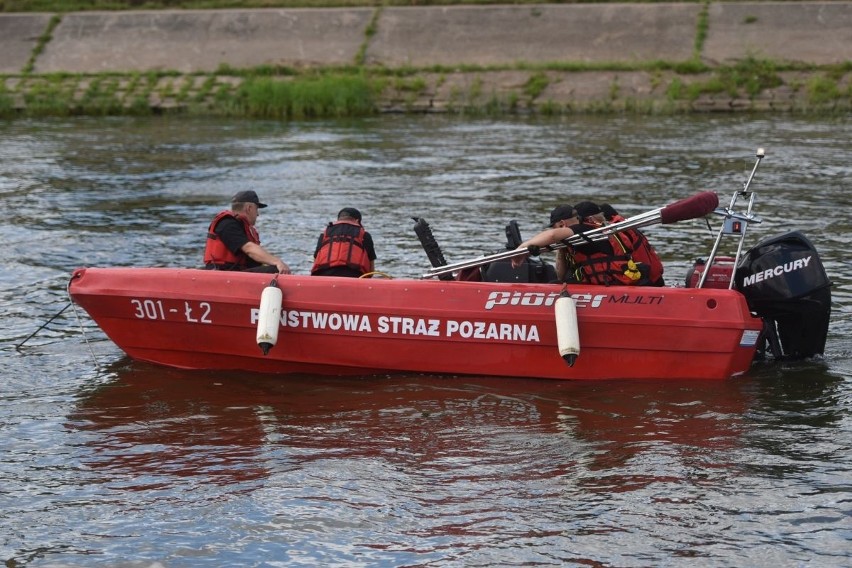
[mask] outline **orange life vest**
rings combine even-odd
[[[579,281],[602,285],[663,286],[663,266],[656,252],[642,233],[635,229],[628,229],[610,235],[608,240],[613,254],[598,252],[584,254],[581,247],[573,251],[573,261],[575,268],[575,276]],[[596,227],[603,226],[590,219],[583,223]],[[617,215],[612,218],[613,223],[624,220],[622,216]]]
[[[629,229],[624,232],[631,243],[632,247],[631,257],[636,263],[640,263],[648,266],[649,270],[647,285],[656,286],[662,286],[664,283],[663,278],[664,268],[663,264],[656,251],[641,231],[637,229]],[[625,218],[617,214],[613,217],[612,222],[624,221]]]
[[[311,275],[321,270],[336,267],[348,267],[363,274],[370,271],[370,259],[364,245],[364,238],[366,231],[357,222],[345,221],[337,221],[328,225],[323,234],[321,243],[311,270]]]
[[[241,250],[237,255],[230,251],[215,232],[216,225],[225,217],[232,217],[241,223],[248,239],[255,244],[260,244],[259,234],[244,216],[237,214],[230,210],[224,210],[215,216],[208,229],[207,238],[204,255],[204,265],[214,264],[218,266],[238,267],[240,269],[249,267],[250,258]]]

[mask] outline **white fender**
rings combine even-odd
[[[566,362],[569,366],[573,366],[580,352],[580,345],[577,318],[576,307],[574,300],[569,295],[563,295],[558,298],[554,304],[555,316],[557,331],[557,343],[560,355]]]
[[[256,341],[265,356],[277,341],[281,312],[283,295],[281,289],[277,286],[277,282],[274,279],[263,291],[261,297],[257,327]]]

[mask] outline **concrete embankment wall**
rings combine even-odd
[[[241,78],[227,70],[272,67],[304,68],[363,65],[366,69],[411,67],[425,79],[419,91],[402,102],[399,93],[387,92],[383,110],[440,110],[473,90],[493,96],[524,98],[529,107],[545,102],[579,109],[591,105],[664,100],[673,83],[707,80],[700,75],[682,76],[664,66],[650,67],[651,62],[683,63],[696,60],[711,68],[749,59],[769,60],[788,67],[779,74],[780,83],[757,93],[725,93],[694,98],[687,103],[693,110],[758,109],[794,109],[810,76],[834,65],[831,77],[840,93],[839,104],[848,106],[852,55],[852,2],[712,2],[708,4],[688,3],[531,5],[298,9],[103,12],[52,14],[0,14],[0,70],[5,90],[25,106],[24,92],[46,75],[60,73],[77,74],[78,89],[86,89],[86,76],[174,71],[169,90],[155,89],[149,95],[151,106],[177,105],[173,92],[197,88],[198,75],[215,75],[223,85],[237,85]],[[526,87],[532,75],[544,71],[546,87],[531,94]],[[129,98],[131,81],[115,86]]]

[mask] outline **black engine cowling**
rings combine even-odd
[[[762,241],[743,256],[735,271],[735,285],[745,296],[751,310],[764,319],[766,339],[773,356],[799,359],[823,354],[827,337],[831,306],[830,282],[815,248],[805,236],[798,231],[794,231]]]

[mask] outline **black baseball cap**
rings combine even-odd
[[[234,195],[231,201],[233,203],[252,203],[256,204],[258,208],[264,208],[268,205],[260,202],[258,196],[255,191],[248,190],[246,191],[241,191]]]
[[[578,215],[582,220],[588,217],[602,212],[601,208],[596,203],[589,201],[585,201],[577,204],[576,207]]]
[[[606,220],[610,220],[620,214],[611,205],[607,204],[601,204],[600,207],[605,216]]]
[[[549,227],[553,227],[554,224],[560,221],[572,218],[578,216],[573,206],[566,204],[555,207],[551,212],[550,217]]]

